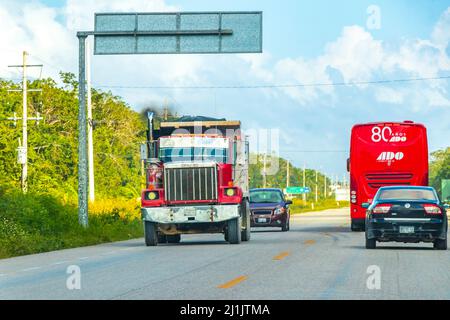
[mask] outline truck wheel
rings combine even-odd
[[[162,234],[163,233],[158,233],[158,243],[165,243],[167,242],[167,238],[166,235]]]
[[[230,244],[239,244],[241,241],[241,219],[240,217],[228,221],[227,234],[228,240]]]
[[[181,239],[181,235],[179,234],[175,235],[169,235],[165,236],[167,237],[167,242],[170,243],[179,243]]]
[[[245,205],[243,205],[243,209],[242,220],[245,222],[243,226],[244,228],[241,232],[241,240],[244,241],[249,241],[251,236],[251,230],[250,211],[248,201],[244,201]]]
[[[447,239],[436,239],[433,244],[434,249],[441,250],[447,250]]]
[[[156,246],[158,243],[157,224],[149,221],[145,221],[144,224],[145,242],[146,246]]]

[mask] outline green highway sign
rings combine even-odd
[[[95,54],[175,54],[198,53],[262,53],[262,12],[177,12],[175,13],[95,13]]]
[[[285,193],[288,194],[301,194],[310,193],[310,188],[308,187],[288,187],[285,189]]]

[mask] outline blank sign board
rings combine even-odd
[[[262,53],[262,12],[211,12],[201,13],[189,12],[186,13],[95,13],[95,54],[172,54],[195,53]]]

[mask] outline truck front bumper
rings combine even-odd
[[[208,223],[224,222],[236,218],[240,216],[240,207],[237,203],[236,205],[207,205],[185,206],[161,207],[147,207],[141,209],[142,218],[144,221],[148,221],[163,224]]]

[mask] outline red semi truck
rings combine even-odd
[[[141,209],[145,233],[145,242],[147,246],[154,246],[160,243],[180,243],[181,234],[206,233],[223,233],[226,241],[234,244],[250,240],[250,221],[248,175],[249,152],[248,143],[241,134],[241,126],[239,121],[230,121],[200,117],[183,117],[176,121],[168,122],[161,122],[158,130],[153,129],[153,118],[149,116],[148,156],[145,162],[147,176],[146,187],[141,196]]]
[[[362,205],[371,202],[378,189],[383,186],[407,185],[428,186],[428,156],[427,135],[426,126],[410,121],[402,122],[380,122],[355,125],[352,129],[351,136],[350,157],[347,161],[347,169],[350,173],[351,231],[360,231],[364,230],[366,210]]]

